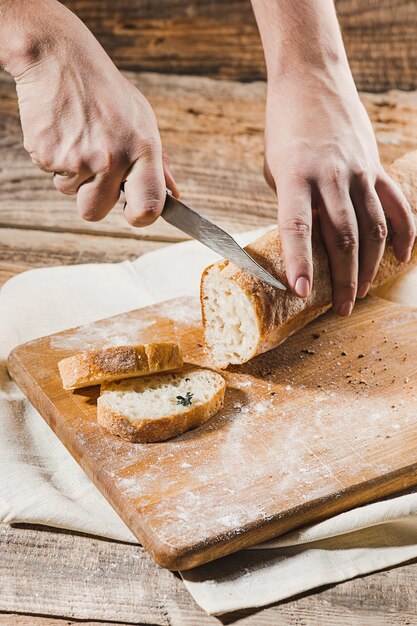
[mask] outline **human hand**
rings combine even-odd
[[[80,214],[85,220],[98,221],[105,217],[118,201],[122,182],[125,190],[126,204],[124,213],[128,222],[135,226],[145,226],[156,220],[163,208],[167,186],[178,196],[178,191],[169,169],[168,160],[163,150],[155,116],[148,101],[117,69],[93,35],[75,15],[55,0],[39,0],[34,8],[25,2],[25,25],[18,23],[24,35],[24,44],[4,62],[5,68],[15,77],[25,146],[35,164],[44,171],[54,173],[55,187],[63,193],[77,195],[77,203]],[[42,15],[48,15],[47,24]]]
[[[311,289],[313,278],[311,235],[313,212],[317,210],[322,234],[329,257],[333,284],[333,308],[342,315],[350,315],[356,297],[365,297],[377,272],[384,249],[389,224],[395,254],[398,260],[404,262],[409,260],[416,233],[409,205],[403,194],[382,168],[372,127],[366,112],[359,98],[348,67],[343,67],[333,72],[309,66],[297,66],[294,70],[274,80],[269,79],[267,101],[265,141],[265,174],[268,182],[278,193],[278,221],[289,286],[299,297],[307,297]]]

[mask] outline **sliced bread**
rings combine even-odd
[[[100,384],[105,381],[110,381],[178,369],[184,365],[181,351],[177,343],[162,342],[140,345],[111,347],[89,351],[69,357],[60,361],[58,365],[64,389],[70,390]]]
[[[188,367],[180,372],[161,374],[113,382],[103,383],[98,401],[98,423],[114,434],[132,442],[142,443],[163,441],[201,425],[220,410],[223,406],[226,383],[222,376],[214,371]]]

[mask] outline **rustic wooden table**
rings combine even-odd
[[[0,625],[53,626],[73,624],[72,618],[95,623],[178,625],[216,624],[220,620],[205,615],[195,604],[176,575],[157,566],[141,548],[46,528],[13,528],[0,526]],[[275,200],[262,179],[262,128],[264,83],[241,84],[196,77],[129,74],[129,78],[145,92],[157,111],[164,141],[185,199],[208,216],[233,232],[270,223],[275,217]],[[125,223],[119,206],[104,222],[86,223],[78,217],[72,198],[58,196],[50,177],[36,170],[23,149],[13,84],[6,75],[0,75],[1,170],[0,185],[0,274],[2,282],[19,272],[32,268],[60,264],[119,261],[137,256],[182,238],[181,234],[162,222],[143,230],[134,230]],[[343,624],[362,625],[417,624],[417,560],[410,564],[323,589],[260,611],[230,616],[224,622],[238,621],[243,624]],[[373,120],[383,161],[388,162],[417,147],[417,92],[391,92],[377,95],[363,94],[363,100]]]

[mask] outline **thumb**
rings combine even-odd
[[[131,168],[126,178],[124,185],[126,203],[124,211],[126,220],[133,226],[143,227],[152,224],[160,215],[164,206],[166,195],[166,189],[162,153],[162,148],[159,142],[149,140],[143,145],[140,155]]]

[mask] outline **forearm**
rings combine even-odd
[[[348,68],[348,63],[334,6],[333,0],[251,0],[262,40],[269,80],[280,77],[293,71],[306,66],[320,70],[335,67]]]

